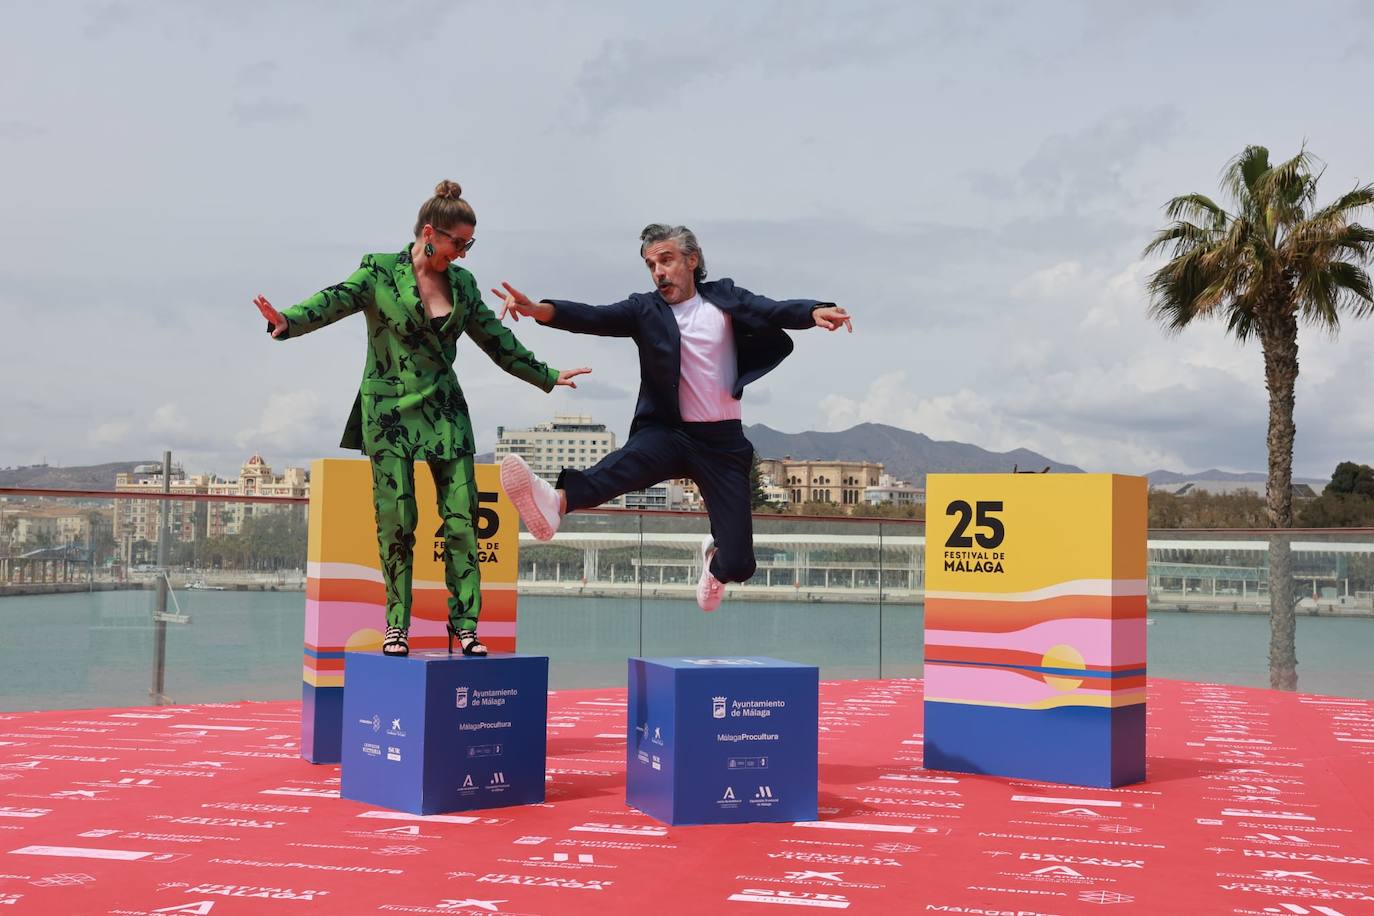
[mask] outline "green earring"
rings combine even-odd
[[[424,247],[424,252],[427,257],[433,257],[435,253],[435,249],[432,243],[426,243]]]

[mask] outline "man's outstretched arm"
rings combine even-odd
[[[637,326],[636,313],[630,300],[603,306],[592,306],[574,302],[558,300],[534,301],[508,283],[503,282],[502,289],[493,288],[491,292],[502,298],[503,303],[499,318],[504,319],[508,314],[517,322],[521,316],[532,317],[543,324],[568,331],[606,336],[632,336]]]
[[[747,309],[757,314],[778,327],[796,330],[801,330],[813,327],[821,327],[831,331],[837,330],[842,326],[852,333],[852,320],[846,310],[834,303],[807,299],[773,300],[737,286],[733,288],[739,296],[741,304]]]

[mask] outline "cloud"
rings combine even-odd
[[[268,450],[263,447],[270,443],[271,451],[295,455],[318,449],[323,442],[328,441],[331,429],[336,442],[341,431],[322,417],[321,397],[312,389],[270,393],[264,401],[258,422],[253,426],[239,431],[233,438],[233,442],[241,449],[265,454]]]
[[[665,112],[682,110],[681,101],[706,82],[737,87],[850,70],[870,71],[928,49],[946,49],[975,40],[1003,22],[1008,5],[945,3],[914,5],[887,2],[853,6],[775,0],[771,3],[729,6],[728,12],[711,15],[711,6],[691,6],[684,15],[667,6],[655,13],[657,27],[629,38],[608,37],[580,69],[572,87],[582,111],[581,127],[592,130],[613,116],[635,111]],[[756,75],[746,82],[737,76],[745,71]]]
[[[135,24],[140,19],[132,4],[125,2],[101,2],[87,7],[86,20],[82,28],[83,35],[89,39],[98,40],[106,38]]]
[[[36,139],[45,136],[48,132],[48,128],[36,121],[8,119],[0,122],[0,141],[18,141]]]
[[[997,200],[1033,201],[1038,208],[1049,206],[1071,213],[1091,212],[1094,208],[1135,202],[1137,198],[1126,179],[1136,165],[1153,150],[1165,146],[1180,135],[1184,122],[1183,114],[1175,105],[1159,105],[1150,107],[1117,110],[1080,129],[1048,135],[1014,172],[971,171],[964,176],[971,190],[982,196]]]
[[[296,122],[306,120],[308,116],[308,109],[302,103],[263,97],[254,99],[236,101],[230,107],[230,114],[237,122],[246,126]]]
[[[114,447],[123,445],[129,442],[132,427],[129,423],[121,421],[107,421],[96,426],[89,434],[89,440],[93,445]]]
[[[1109,9],[1100,3],[835,5],[812,0],[642,8],[624,0],[588,5],[407,4],[386,14],[347,0],[322,17],[300,4],[185,2],[173,5],[99,3],[74,16],[51,4],[22,4],[5,20],[9,67],[21,77],[0,129],[11,181],[0,237],[0,327],[0,463],[88,463],[173,448],[190,469],[232,473],[255,450],[276,466],[334,454],[366,348],[360,317],[279,347],[267,341],[248,301],[259,290],[284,306],[348,275],[364,251],[397,250],[438,177],[457,177],[475,195],[483,241],[466,263],[486,287],[505,278],[532,293],[606,303],[648,285],[635,255],[637,229],[655,219],[688,223],[702,235],[713,277],[729,277],[766,296],[835,299],[856,315],[854,335],[795,332],[796,353],[745,396],[745,417],[778,428],[803,429],[867,418],[998,448],[1024,445],[1084,467],[1147,471],[1153,465],[1263,467],[1267,410],[1258,347],[1239,347],[1213,322],[1169,338],[1146,317],[1141,249],[1163,222],[1158,205],[1180,191],[1207,190],[1255,123],[1291,149],[1306,135],[1329,164],[1323,185],[1339,190],[1356,181],[1374,132],[1339,95],[1308,90],[1374,78],[1374,59],[1340,57],[1359,34],[1349,4],[1309,3],[1304,81],[1277,81],[1259,96],[1196,80],[1197,60],[1224,74],[1292,54],[1291,24],[1228,7]],[[639,383],[633,344],[521,326],[516,333],[544,361],[596,369],[580,388],[547,394],[509,378],[466,342],[457,361],[480,447],[489,449],[496,429],[548,422],[556,411],[591,413],[623,435]],[[1374,322],[1351,322],[1335,342],[1303,332],[1296,460],[1303,473],[1328,473],[1335,459],[1368,453],[1374,430],[1367,402]],[[422,142],[397,144],[407,125]],[[319,53],[300,55],[301,34]]]
[[[167,403],[155,409],[148,423],[148,430],[159,435],[174,436],[187,434],[190,430],[191,424],[183,415],[177,403]]]

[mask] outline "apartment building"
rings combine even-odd
[[[551,483],[555,482],[560,471],[565,467],[583,469],[592,466],[616,448],[616,435],[588,415],[556,414],[552,422],[540,424],[528,429],[512,429],[498,427],[494,457],[497,464],[508,454],[516,454],[523,458],[535,474]]]
[[[309,497],[309,485],[306,468],[288,467],[278,476],[260,455],[254,454],[242,465],[238,479],[227,480],[213,475],[187,475],[179,465],[173,465],[169,490],[173,496],[215,495],[220,496],[248,496]],[[168,502],[169,524],[174,540],[191,541],[206,537],[232,536],[239,533],[246,519],[265,512],[303,510],[300,506],[198,501],[173,499]],[[124,543],[140,540],[157,543],[162,501],[149,499],[115,499],[114,536]],[[115,489],[119,492],[162,493],[162,465],[141,465],[131,473],[117,474]]]

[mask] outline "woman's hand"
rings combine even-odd
[[[579,375],[590,373],[592,370],[586,366],[581,368],[561,370],[555,384],[557,386],[564,386],[576,389],[577,385],[572,379]]]
[[[288,329],[287,321],[281,313],[273,307],[269,301],[263,296],[259,295],[253,301],[264,318],[272,325],[271,333],[274,338],[280,338]]]
[[[551,304],[533,301],[508,283],[503,281],[502,285],[503,289],[492,288],[490,292],[502,298],[503,303],[499,318],[503,321],[508,314],[517,322],[522,315],[532,317],[540,321],[547,321],[553,316],[554,308]]]
[[[827,306],[814,309],[812,314],[815,325],[833,332],[843,325],[848,332],[852,333],[851,317],[843,307],[835,306]]]

